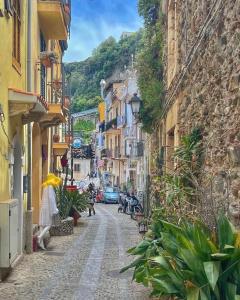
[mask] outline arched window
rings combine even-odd
[[[21,21],[20,0],[13,0],[13,41],[13,52],[12,54],[15,61],[18,65],[20,68],[20,59],[21,55],[20,42]]]

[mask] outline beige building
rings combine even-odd
[[[164,16],[163,26],[165,35],[165,67],[166,99],[158,128],[153,139],[157,140],[156,146],[164,151],[165,172],[173,172],[175,165],[172,155],[173,151],[179,146],[181,137],[196,128],[201,131],[204,150],[204,161],[201,168],[200,180],[204,191],[210,191],[215,210],[228,208],[225,202],[236,205],[239,201],[240,181],[239,175],[240,167],[240,126],[240,110],[239,106],[240,78],[239,34],[238,13],[240,6],[238,1],[189,1],[186,5],[186,1],[169,0],[163,1],[162,12]],[[204,208],[209,218],[213,215],[210,211],[211,202],[205,202]]]
[[[131,107],[129,103],[134,93],[138,92],[137,81],[137,76],[135,70],[128,70],[125,75],[123,73],[120,79],[107,83],[104,90],[105,98],[105,123],[104,130],[102,124],[101,124],[98,136],[100,140],[97,152],[98,160],[104,161],[98,169],[105,179],[106,177],[109,184],[118,186],[129,191],[139,192],[143,192],[145,188],[144,155],[144,141],[146,137],[141,130],[141,124],[137,123],[132,114]]]

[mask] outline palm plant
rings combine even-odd
[[[191,223],[186,221],[181,223],[181,226],[161,220],[154,222],[151,227],[151,230],[140,244],[128,251],[133,255],[139,256],[135,261],[128,266],[121,270],[124,271],[130,268],[134,268],[133,278],[138,282],[152,287],[152,295],[163,296],[174,296],[178,299],[195,300],[240,300],[240,260],[239,237],[236,233],[232,225],[225,216],[220,216],[217,221],[217,236],[213,236],[209,230],[200,222]]]

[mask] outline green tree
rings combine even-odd
[[[95,126],[93,122],[89,120],[80,120],[75,124],[74,125],[74,130],[80,132],[84,142],[86,144],[90,142],[90,140],[92,132],[95,128]]]
[[[73,97],[72,112],[77,112],[95,107],[99,102],[96,97],[100,95],[100,81],[104,78],[108,78],[117,70],[123,71],[122,70],[131,63],[131,55],[136,53],[140,45],[142,32],[141,29],[138,33],[133,33],[129,36],[122,38],[117,42],[113,37],[110,37],[100,44],[93,52],[91,57],[83,61],[66,64],[66,71],[71,73],[71,93]]]
[[[139,13],[144,19],[144,28],[141,43],[141,49],[138,53],[137,60],[137,67],[139,76],[138,79],[138,84],[143,102],[143,105],[141,111],[141,117],[144,130],[150,132],[153,130],[154,124],[158,119],[160,114],[163,101],[164,92],[163,83],[163,50],[162,52],[163,45],[162,30],[161,26],[162,22],[160,12],[160,0],[139,0],[138,7]]]

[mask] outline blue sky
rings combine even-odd
[[[72,12],[71,35],[69,43],[69,47],[64,57],[64,62],[80,61],[90,56],[93,49],[97,47],[101,42],[110,36],[114,36],[118,40],[122,32],[127,31],[135,31],[141,26],[142,22],[137,12],[137,0],[72,0]]]

